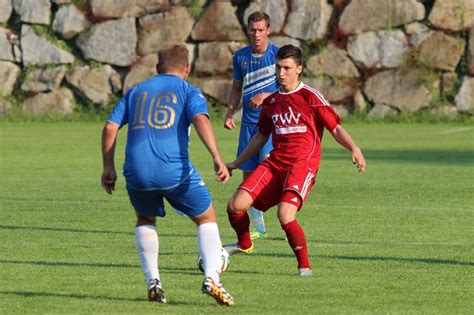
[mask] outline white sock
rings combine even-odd
[[[219,273],[218,272],[221,267],[221,261],[220,257],[222,245],[217,224],[218,223],[212,222],[198,225],[197,237],[198,247],[199,253],[203,259],[205,277],[209,277],[213,279],[216,283],[220,283]]]
[[[252,206],[249,210],[249,214],[251,218],[255,228],[258,232],[265,233],[266,231],[263,214],[264,213],[258,210],[253,207]]]
[[[142,269],[146,278],[147,284],[153,279],[160,279],[158,268],[158,258],[159,244],[158,237],[155,226],[151,225],[143,225],[136,227],[135,232],[138,253],[140,258]]]

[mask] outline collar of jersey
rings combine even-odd
[[[303,88],[304,85],[302,81],[300,81],[297,87],[294,89],[288,92],[283,92],[280,87],[279,91],[279,95],[280,94],[284,95],[291,94],[298,91]]]

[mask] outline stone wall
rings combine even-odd
[[[379,117],[390,113],[427,111],[451,115],[474,113],[474,0],[438,0],[428,1],[406,0],[232,0],[0,0],[0,77],[3,83],[0,87],[0,115],[6,115],[14,109],[33,114],[56,113],[62,115],[71,113],[79,103],[100,108],[114,101],[133,85],[153,75],[157,60],[156,51],[165,45],[175,42],[185,42],[190,50],[193,69],[191,80],[218,104],[225,104],[230,90],[232,73],[231,64],[232,54],[246,43],[246,18],[254,10],[264,10],[272,16],[271,40],[278,45],[291,44],[300,46],[305,54],[305,68],[303,80],[321,91],[342,115],[358,112],[367,112],[370,117]]]

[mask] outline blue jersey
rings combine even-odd
[[[121,99],[107,120],[112,123],[122,126],[128,123],[128,129],[124,168],[124,174],[128,188],[143,190],[160,189],[169,189],[175,187],[192,174],[195,170],[189,159],[189,127],[194,116],[201,114],[208,115],[206,100],[201,91],[189,83],[174,75],[168,74],[160,74],[136,85]]]
[[[240,49],[234,54],[233,61],[233,76],[234,80],[241,80],[243,83],[243,111],[242,122],[248,124],[257,124],[260,112],[260,108],[251,108],[248,103],[252,97],[263,92],[273,92],[280,87],[276,78],[275,65],[277,53],[279,48],[270,42],[264,54],[262,55],[256,55],[252,54],[252,46],[247,46]]]

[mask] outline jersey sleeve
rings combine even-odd
[[[192,122],[194,116],[200,114],[204,114],[207,116],[209,116],[206,99],[200,90],[190,84],[189,86],[186,103],[186,107],[187,111],[186,113],[188,121]]]
[[[269,117],[267,113],[268,112],[268,108],[265,104],[262,104],[262,109],[259,115],[258,125],[258,129],[261,134],[264,135],[268,135],[272,133],[273,127],[273,123],[271,117]]]
[[[340,116],[335,112],[334,108],[330,105],[318,105],[320,106],[315,106],[315,111],[318,118],[319,119],[323,122],[324,126],[327,130],[332,131],[340,124],[342,120]]]
[[[107,121],[120,126],[120,127],[128,123],[129,110],[128,106],[129,100],[132,94],[132,89],[130,89],[128,93],[120,99],[116,106],[114,108],[110,115],[108,116]]]
[[[324,124],[324,126],[327,130],[332,131],[340,124],[342,120],[340,116],[336,113],[333,107],[325,97],[318,91],[316,91],[317,93],[313,96],[312,105],[314,109],[316,117]]]
[[[237,55],[234,55],[233,58],[232,62],[233,66],[233,79],[236,80],[243,80],[243,75],[240,68],[239,62],[238,58],[239,59]]]

